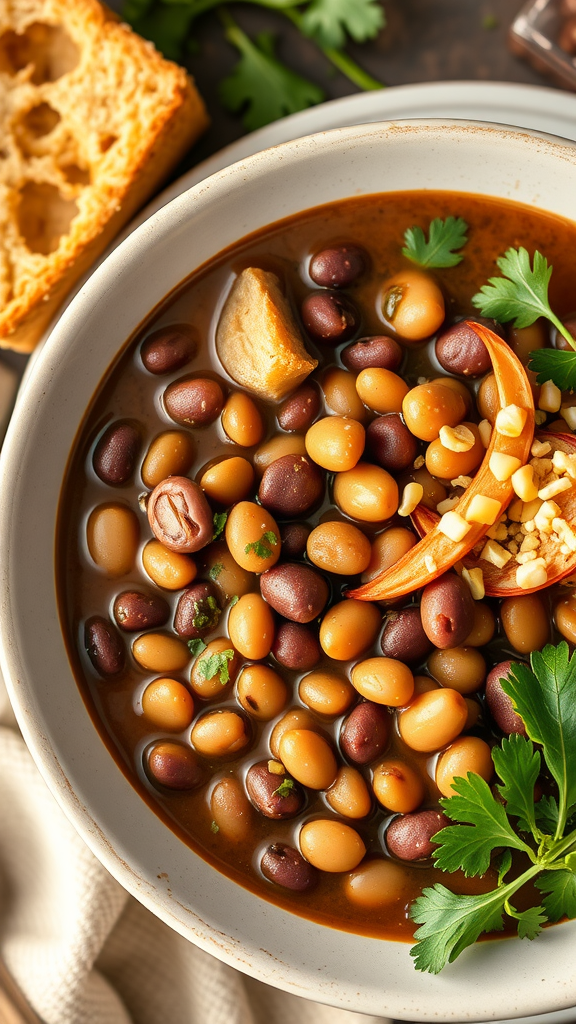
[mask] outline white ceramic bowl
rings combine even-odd
[[[226,962],[266,982],[310,998],[372,1014],[430,1021],[487,1020],[565,1008],[576,1005],[576,922],[556,926],[534,942],[492,941],[475,946],[438,977],[415,973],[406,944],[380,941],[323,927],[273,906],[221,875],[176,838],[131,787],[107,751],[91,721],[72,675],[60,631],[54,588],[54,544],[57,507],[68,456],[86,408],[105,371],[132,331],[177,283],[226,246],[271,222],[330,200],[390,190],[440,188],[512,199],[576,220],[576,146],[543,136],[473,123],[411,121],[340,129],[288,143],[230,166],[174,200],[135,231],[88,280],[57,325],[26,384],[3,451],[0,481],[0,563],[2,575],[1,627],[3,640],[3,667],[23,734],[47,783],[86,842],[115,877],[144,904],[183,935]]]

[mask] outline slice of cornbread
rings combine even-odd
[[[96,0],[0,0],[0,346],[31,351],[69,290],[135,212],[154,191],[208,123],[205,107],[185,70],[162,58],[152,45],[135,34]]]

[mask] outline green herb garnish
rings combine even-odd
[[[221,830],[216,822],[217,821],[212,820],[210,827],[211,831],[215,834],[216,834]]]
[[[234,657],[234,652],[232,648],[203,657],[199,661],[197,667],[198,673],[201,679],[208,681],[218,675],[221,684],[224,685],[229,682],[230,678],[229,669],[229,663]]]
[[[214,532],[213,535],[213,541],[218,540],[222,534],[225,528],[228,516],[229,513],[223,512],[221,513],[215,513],[213,517]]]
[[[193,657],[195,658],[199,655],[205,650],[207,646],[203,640],[199,638],[188,640],[187,645]]]
[[[556,647],[549,645],[531,655],[531,667],[518,663],[513,665],[509,677],[500,681],[525,724],[529,739],[514,733],[493,750],[494,767],[501,781],[497,788],[505,804],[496,799],[485,781],[473,773],[454,781],[455,796],[440,800],[447,816],[458,823],[442,829],[433,839],[439,844],[433,855],[437,867],[448,872],[462,869],[466,876],[484,875],[496,849],[504,850],[492,863],[498,870],[497,887],[481,895],[458,895],[439,884],[426,888],[411,908],[411,918],[420,926],[415,934],[417,943],[411,951],[417,970],[437,973],[484,932],[503,929],[503,913],[516,920],[520,938],[535,938],[544,923],[576,916],[576,654],[569,658],[569,647],[564,641]],[[531,879],[543,895],[541,905],[517,911],[511,901],[515,893]],[[557,797],[547,796],[535,803],[534,786],[541,769],[542,757],[557,786]],[[506,882],[512,863],[511,849],[522,852],[531,863],[516,879]]]
[[[407,229],[404,236],[405,246],[402,250],[404,256],[420,266],[427,268],[447,268],[455,266],[461,262],[464,256],[455,250],[463,248],[467,241],[468,224],[460,217],[449,216],[444,220],[436,218],[430,223],[428,242],[422,227],[416,226]]]
[[[348,0],[313,0],[306,7],[301,19],[301,27],[303,32],[324,47],[338,49],[346,45],[348,35],[358,44],[376,36],[385,23],[384,12],[379,0],[356,0],[352,3]]]
[[[192,621],[195,628],[199,630],[204,629],[208,631],[214,629],[218,623],[221,612],[220,608],[216,600],[212,595],[209,595],[194,604],[194,617]]]
[[[295,788],[295,784],[293,780],[289,778],[285,778],[281,783],[278,788],[274,791],[272,795],[278,795],[282,798],[290,796],[291,792]]]
[[[224,567],[223,563],[215,563],[210,569],[208,574],[211,580],[215,581],[219,576],[222,571],[223,571]]]
[[[239,600],[239,596],[234,594],[230,601],[230,608],[232,608]]]
[[[246,554],[253,550],[256,555],[264,560],[273,554],[272,546],[277,546],[278,542],[278,538],[274,532],[270,530],[263,533],[261,539],[246,545],[244,550]]]

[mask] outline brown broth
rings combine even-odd
[[[139,422],[143,434],[142,458],[154,436],[175,425],[161,409],[160,397],[169,382],[187,374],[216,376],[230,386],[214,351],[215,322],[232,275],[250,264],[277,272],[297,308],[312,286],[302,269],[311,254],[328,245],[352,242],[364,247],[371,256],[371,270],[346,292],[363,312],[360,336],[382,333],[382,325],[376,313],[377,294],[383,280],[407,264],[400,252],[404,230],[415,223],[427,227],[432,217],[463,216],[471,228],[462,264],[436,273],[447,295],[447,318],[472,312],[471,297],[497,270],[494,260],[510,246],[541,250],[554,267],[550,297],[555,312],[562,317],[573,311],[576,225],[512,203],[442,192],[417,192],[351,199],[311,210],[241,240],[182,283],[149,318],[128,343],[97,390],[78,437],[63,488],[58,527],[57,582],[63,628],[74,673],[93,720],[114,759],[143,799],[195,852],[242,885],[285,908],[331,926],[375,936],[408,940],[414,931],[407,917],[408,904],[428,885],[448,878],[428,864],[408,865],[405,897],[380,910],[365,911],[349,903],[344,894],[342,876],[321,874],[317,888],[303,895],[292,894],[264,880],[257,864],[268,843],[281,840],[295,846],[301,820],[332,813],[323,794],[309,793],[309,802],[299,819],[272,822],[254,812],[254,829],[247,844],[231,845],[211,829],[212,818],[207,798],[215,780],[232,774],[242,777],[249,765],[269,755],[268,737],[275,723],[254,724],[254,743],[238,760],[210,765],[215,775],[209,784],[191,792],[158,792],[142,771],[142,752],[154,738],[188,739],[150,729],[138,706],[143,689],[156,674],[145,673],[133,660],[119,680],[105,681],[96,675],[83,649],[83,623],[91,614],[110,615],[114,595],[131,588],[155,589],[145,573],[137,568],[119,580],[108,580],[93,564],[86,550],[85,525],[90,509],[104,501],[119,500],[138,510],[138,495],[146,488],[138,481],[119,488],[109,488],[97,478],[90,463],[95,442],[108,422],[122,418]],[[153,330],[175,323],[192,323],[205,343],[194,361],[173,374],[155,378],[143,369],[138,353],[140,342]],[[189,476],[196,478],[207,463],[220,456],[253,454],[228,442],[218,421],[213,427],[193,430],[198,452]],[[431,775],[435,758],[409,751],[395,733],[387,755],[399,753],[423,772],[428,786],[427,806],[436,804],[438,794]],[[349,823],[361,833],[370,854],[382,853],[381,838],[388,814],[380,807],[367,819]],[[409,349],[403,374],[412,385],[420,374],[439,375],[442,371],[431,361],[427,346]],[[482,880],[451,876],[450,887],[459,892],[479,892],[493,887],[494,880],[490,873]],[[489,666],[515,654],[500,631],[484,653]],[[337,363],[340,348],[308,346],[323,367]],[[287,707],[298,706],[297,683],[302,674],[280,670],[294,693]],[[316,716],[326,734],[336,739],[342,722]],[[332,575],[333,601],[351,582]],[[217,706],[235,705],[233,688],[226,690]],[[144,515],[139,514],[143,544],[152,537]],[[273,406],[268,408],[268,436],[276,431]],[[315,525],[330,506],[325,505],[306,521]],[[180,593],[161,592],[173,608]],[[225,634],[225,613],[214,636]],[[380,529],[363,523],[369,536]],[[127,647],[136,634],[125,635]]]

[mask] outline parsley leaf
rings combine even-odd
[[[533,791],[541,768],[541,757],[539,752],[534,750],[533,744],[526,738],[514,732],[509,737],[503,739],[500,748],[494,748],[492,755],[495,768],[503,784],[496,786],[506,804],[506,813],[517,817],[519,829],[532,833],[539,838],[539,831],[536,825]]]
[[[203,657],[198,661],[197,670],[200,678],[207,681],[212,679],[218,675],[221,684],[224,685],[229,682],[230,678],[229,669],[229,663],[234,657],[234,649],[229,649]]]
[[[532,907],[520,912],[518,912],[508,904],[506,908],[508,914],[518,921],[518,934],[520,938],[527,938],[532,940],[538,936],[542,930],[542,926],[547,920],[546,914],[542,906]]]
[[[140,35],[154,43],[157,48],[166,58],[177,61],[181,58],[183,44],[190,30],[195,14],[191,6],[187,4],[172,4],[168,7],[161,4],[147,3],[142,0],[129,0],[123,11],[123,16]]]
[[[256,555],[264,560],[273,554],[272,546],[277,546],[278,542],[278,538],[274,532],[270,530],[263,533],[261,539],[246,545],[244,550],[246,554],[253,550]]]
[[[312,0],[301,17],[301,26],[304,33],[318,42],[321,46],[337,49],[345,46],[347,33],[355,42],[360,43],[375,37],[385,24],[385,14],[379,0]]]
[[[290,70],[274,57],[270,34],[261,34],[254,43],[227,14],[225,21],[225,34],[228,41],[240,51],[240,59],[230,76],[223,80],[220,86],[220,96],[225,107],[232,112],[244,111],[243,122],[246,129],[252,131],[280,118],[321,102],[324,98],[324,93],[318,86]]]
[[[573,870],[567,868],[555,871],[549,871],[535,882],[537,887],[545,896],[543,903],[548,919],[553,922],[559,921],[564,915],[570,918],[576,918],[576,875]]]
[[[554,349],[544,348],[530,353],[529,369],[537,373],[537,382],[543,384],[551,380],[563,391],[569,391],[576,390],[576,352]]]
[[[416,226],[407,229],[404,236],[405,246],[402,250],[404,256],[420,266],[432,268],[447,268],[455,266],[462,261],[463,255],[453,250],[459,250],[466,244],[468,225],[461,217],[448,216],[445,220],[436,217],[430,224],[428,242],[422,227]]]
[[[215,581],[219,576],[222,571],[223,571],[224,567],[223,563],[219,562],[214,564],[210,569],[208,574],[211,580]]]
[[[436,974],[449,962],[453,962],[465,948],[475,942],[483,932],[503,929],[503,912],[507,888],[486,894],[476,895],[461,895],[453,893],[438,882],[432,888],[425,888],[421,896],[413,902],[410,912],[411,919],[422,926],[414,933],[417,943],[410,952],[414,959],[416,969]]]
[[[212,540],[215,541],[221,536],[225,528],[228,516],[228,513],[224,512],[220,513],[215,513],[213,517],[214,531]]]
[[[535,806],[535,816],[538,826],[545,832],[549,834],[554,834],[558,826],[559,816],[559,812],[558,803],[555,797],[548,795],[544,795]]]
[[[203,640],[199,638],[188,640],[187,645],[193,657],[195,658],[199,655],[205,650],[207,646]]]
[[[222,611],[213,595],[208,595],[194,603],[194,617],[192,621],[194,627],[199,630],[203,629],[207,631],[214,629],[217,625]]]
[[[295,788],[295,784],[293,780],[289,778],[285,778],[281,783],[278,788],[274,791],[272,795],[278,795],[283,798],[290,796],[291,792]]]

